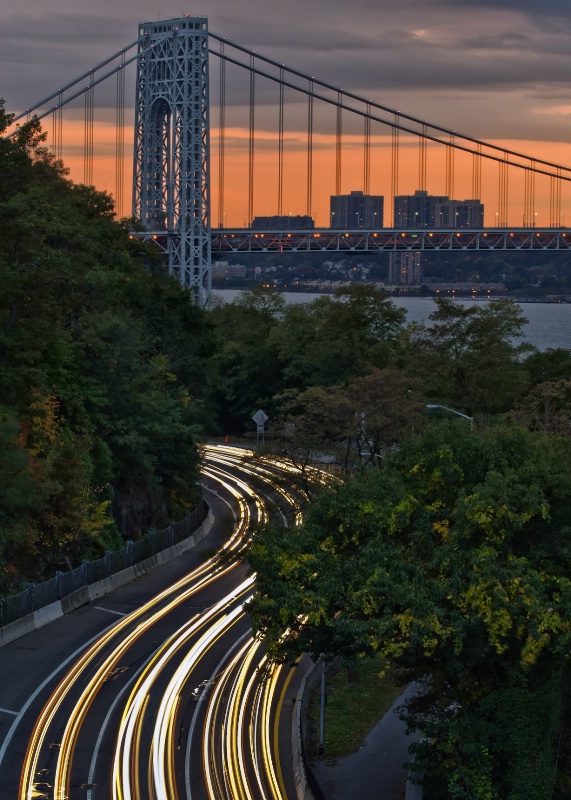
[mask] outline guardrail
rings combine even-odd
[[[208,513],[208,506],[202,498],[197,507],[183,520],[164,529],[147,534],[141,539],[135,542],[128,542],[125,548],[116,552],[108,551],[103,558],[91,561],[86,560],[77,568],[69,572],[57,572],[53,578],[45,582],[32,584],[18,594],[0,597],[0,628],[53,603],[85,587],[110,577],[182,541],[192,535],[204,521]]]

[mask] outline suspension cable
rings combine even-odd
[[[92,74],[123,55],[148,37],[144,36],[139,38],[113,55],[109,57],[58,90],[28,108],[23,112],[13,118],[12,123],[14,123],[57,97],[61,105],[61,95],[73,87],[78,83],[86,79],[91,77]],[[64,104],[67,104],[71,98],[67,98]],[[134,58],[136,59],[141,54],[137,54]],[[114,73],[110,72],[106,77]],[[46,114],[51,112],[51,108]],[[73,97],[79,96],[80,93]],[[83,91],[87,91],[84,87]]]
[[[498,162],[506,160],[506,155],[528,160],[531,156],[495,145],[432,123],[426,123],[419,119],[375,102],[366,100],[360,96],[313,78],[308,75],[256,53],[256,58],[280,69],[280,78],[258,68],[255,73],[270,80],[283,83],[285,87],[307,94],[308,90],[301,86],[284,79],[284,71],[308,81],[313,80],[315,85],[336,92],[339,98],[335,100],[328,96],[313,92],[314,98],[350,111],[363,117],[368,113],[338,101],[340,96],[357,101],[372,108],[415,123],[455,138],[454,149],[472,154],[478,151],[473,148],[458,143],[458,139],[496,151],[497,155],[482,152],[481,157]],[[428,141],[443,144],[450,141],[428,133],[425,134],[400,123],[400,130],[415,136],[423,136]],[[569,173],[568,177],[562,175],[560,179],[571,181],[571,168],[541,159],[535,159],[536,163],[546,167],[558,168]],[[229,45],[237,50],[250,55],[251,51],[229,40],[209,32],[210,37],[217,40],[223,40]],[[392,127],[395,123],[370,112],[370,119]],[[223,57],[228,61],[245,69],[251,68],[242,62],[226,54]],[[508,165],[524,169],[525,165],[508,160]],[[554,173],[539,168],[536,173],[550,175]],[[219,53],[209,48],[211,54],[220,56]]]
[[[114,56],[107,59],[79,78],[71,82],[66,86],[51,95],[42,101],[32,106],[12,119],[12,125],[25,116],[29,122],[29,116],[31,112],[40,107],[50,100],[67,90],[74,87],[78,82],[86,77],[90,77],[90,83],[86,86],[84,86],[73,94],[63,99],[61,105],[63,106],[67,105],[74,100],[89,92],[96,86],[103,82],[123,68],[152,51],[153,45],[150,46],[138,52],[134,55],[118,66],[96,79],[93,77],[100,68],[119,56],[121,51]],[[53,113],[57,106],[53,106],[40,114],[33,115],[38,122]],[[7,140],[16,134],[18,130],[17,128],[4,136]],[[161,41],[168,38],[174,34],[162,36]],[[125,52],[134,45],[128,47],[124,48]],[[137,41],[142,41],[148,37],[144,37]]]

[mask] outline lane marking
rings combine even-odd
[[[117,623],[112,623],[79,647],[48,675],[32,694],[21,710],[18,714],[6,736],[0,750],[0,765],[1,765],[7,749],[12,738],[23,716],[30,706],[41,692],[57,674],[90,645],[113,627]]]
[[[7,709],[0,707],[0,712],[16,716],[18,716],[20,712],[18,712]]]
[[[99,610],[109,613],[114,614],[121,617],[125,617],[129,614],[121,612],[115,610],[97,606],[95,606],[92,608]]]

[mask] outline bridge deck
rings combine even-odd
[[[346,231],[333,231],[329,229],[318,229],[307,231],[258,231],[238,229],[212,229],[211,234],[211,246],[213,255],[218,256],[234,253],[337,252],[373,253],[410,250],[417,251],[467,250],[471,251],[566,250],[571,250],[571,229],[556,228],[538,229],[510,228],[492,228],[477,230],[400,230],[394,229]],[[142,233],[132,233],[135,238],[154,239],[161,247],[167,248],[168,233],[164,231],[153,231]]]

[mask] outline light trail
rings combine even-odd
[[[216,671],[212,674],[194,709],[185,753],[184,790],[187,800],[191,800],[190,781],[191,741],[208,690],[214,685],[203,723],[202,748],[202,772],[207,794],[213,800],[285,800],[286,796],[280,761],[277,734],[280,709],[292,672],[284,678],[283,667],[268,664],[260,642],[251,637],[240,647],[245,635],[236,625],[245,623],[244,601],[251,599],[254,577],[250,575],[205,611],[182,624],[159,645],[114,699],[99,730],[89,770],[89,784],[95,780],[97,756],[113,716],[120,712],[108,783],[114,800],[178,800],[177,764],[179,760],[176,731],[181,730],[189,681],[203,673],[208,652],[225,648]],[[270,504],[281,516],[284,527],[288,527],[284,507],[293,512],[296,525],[301,522],[301,510],[295,494],[276,473],[294,473],[290,466],[252,458],[253,453],[236,448],[207,446],[202,474],[218,488],[207,487],[228,505],[225,494],[236,504],[232,534],[220,550],[234,553],[234,562],[227,564],[216,555],[101,634],[84,651],[49,696],[32,730],[21,773],[18,800],[33,800],[39,760],[57,717],[65,714],[53,783],[53,800],[70,797],[70,779],[75,751],[86,724],[86,720],[106,681],[138,641],[188,599],[223,579],[230,580],[240,562],[235,558],[245,546],[253,526],[268,522]],[[140,759],[146,747],[148,758]]]

